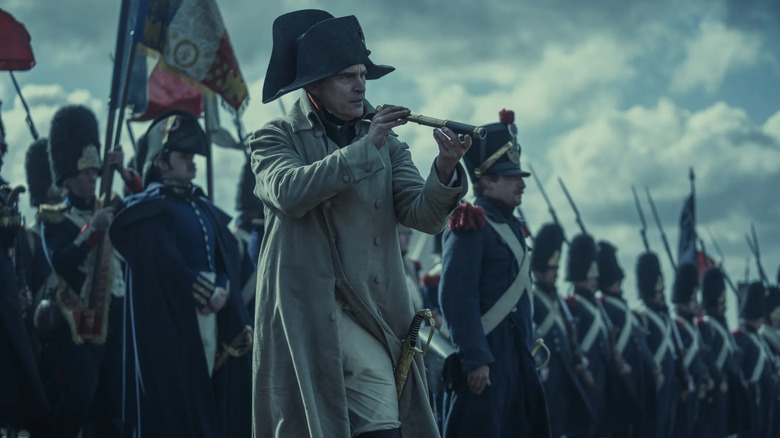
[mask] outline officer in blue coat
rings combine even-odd
[[[521,169],[513,113],[502,110],[499,123],[487,125],[487,138],[472,146],[464,157],[476,195],[475,206],[464,204],[456,210],[443,237],[442,272],[439,287],[441,308],[457,351],[448,361],[449,399],[445,404],[444,433],[445,437],[548,437],[550,433],[544,392],[531,354],[532,328],[532,305],[528,248],[525,242],[526,234],[524,225],[514,214],[514,210],[521,202],[525,184],[523,178],[530,175]]]
[[[562,228],[556,222],[544,225],[536,235],[531,256],[531,265],[534,281],[534,308],[535,338],[542,338],[550,350],[550,360],[546,367],[540,370],[549,408],[550,422],[553,436],[557,437],[587,431],[595,421],[595,414],[592,409],[586,391],[592,391],[595,385],[586,360],[577,342],[573,318],[557,289],[556,282],[558,276],[561,248],[564,238]]]

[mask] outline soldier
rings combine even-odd
[[[664,293],[665,285],[658,258],[655,253],[645,252],[639,256],[636,266],[637,285],[639,296],[644,304],[636,311],[641,324],[647,335],[647,344],[653,355],[654,361],[660,369],[663,376],[661,383],[657,389],[655,417],[650,419],[648,427],[643,430],[643,435],[661,438],[672,436],[674,425],[679,391],[686,390],[678,387],[676,366],[675,339],[673,324],[669,315]]]
[[[24,236],[21,216],[18,206],[19,194],[25,190],[23,186],[12,187],[8,182],[0,176],[0,429],[5,428],[9,437],[16,429],[31,428],[32,422],[41,420],[47,413],[49,407],[38,372],[32,347],[23,318],[30,308],[32,298],[25,279],[25,272],[21,257],[21,252]],[[2,167],[3,157],[7,150],[4,127],[0,118],[0,168]]]
[[[550,360],[546,367],[540,370],[549,409],[552,436],[557,437],[585,432],[595,423],[596,418],[586,391],[594,390],[595,382],[577,342],[573,318],[558,292],[556,284],[562,245],[564,239],[561,227],[555,223],[544,225],[537,234],[534,240],[534,247],[531,253],[531,266],[534,282],[533,296],[534,302],[533,318],[536,326],[534,334],[534,338],[542,338],[550,348]]]
[[[766,303],[764,316],[765,320],[759,331],[759,333],[769,348],[773,367],[775,394],[773,429],[777,435],[780,431],[780,287],[776,286],[768,286],[767,291]]]
[[[613,354],[626,362],[628,371],[623,379],[627,384],[628,390],[637,401],[640,411],[631,413],[634,420],[623,429],[612,433],[612,436],[636,436],[647,427],[647,423],[653,419],[656,411],[656,385],[661,379],[661,370],[655,362],[647,344],[646,335],[633,311],[629,309],[623,295],[622,283],[624,278],[624,273],[618,262],[616,255],[617,248],[605,241],[599,241],[597,249],[597,255],[599,300],[613,325],[615,334]]]
[[[736,359],[737,347],[728,327],[725,316],[726,304],[724,275],[718,267],[711,267],[703,274],[701,287],[702,305],[705,314],[696,321],[704,343],[707,347],[704,351],[704,361],[714,384],[701,403],[696,429],[695,436],[719,438],[750,429],[750,419],[749,412],[745,407],[749,405],[749,396],[743,382],[742,372]]]
[[[136,187],[140,184],[137,175],[124,169],[121,149],[117,147],[101,162],[99,151],[100,144],[97,123],[93,112],[84,106],[67,106],[59,109],[52,120],[48,149],[54,183],[67,191],[65,202],[55,205],[41,205],[39,215],[42,226],[43,242],[50,264],[59,277],[59,283],[55,292],[57,305],[51,310],[60,312],[64,323],[56,335],[57,354],[61,384],[58,400],[54,404],[53,430],[60,437],[75,437],[90,417],[94,419],[97,436],[119,436],[121,417],[121,325],[125,288],[121,263],[104,237],[113,216],[114,207],[108,202],[97,208],[96,181],[104,165],[117,170],[127,185]]]
[[[742,320],[740,326],[734,333],[735,342],[742,352],[739,363],[747,380],[750,397],[751,425],[750,429],[740,433],[739,438],[775,437],[777,432],[773,430],[776,391],[772,358],[772,353],[759,334],[759,330],[763,323],[766,304],[766,292],[762,282],[753,282],[749,286],[744,297],[740,314]]]
[[[129,281],[127,338],[128,348],[125,365],[128,370],[124,403],[126,433],[141,436],[233,437],[249,436],[251,428],[250,359],[252,336],[249,317],[240,294],[238,243],[227,227],[231,218],[207,200],[200,188],[191,184],[197,171],[192,156],[208,154],[205,135],[196,118],[185,111],[173,110],[158,117],[150,126],[144,138],[147,149],[143,168],[144,192],[126,198],[111,227],[110,236],[117,250],[127,260]]]
[[[466,153],[464,159],[468,168],[476,197],[474,206],[463,203],[453,215],[443,236],[442,275],[439,287],[442,311],[457,351],[451,361],[456,368],[449,370],[453,393],[446,409],[444,434],[447,438],[485,436],[497,437],[526,436],[544,437],[550,434],[544,391],[537,375],[531,351],[533,332],[530,262],[524,225],[512,212],[520,205],[525,185],[523,178],[531,175],[522,170],[513,112],[501,111],[499,123],[485,125],[488,135]]]
[[[421,357],[415,355],[404,388],[396,387],[394,373],[414,314],[404,279],[396,223],[431,234],[440,231],[466,191],[465,174],[458,162],[471,143],[470,137],[460,138],[447,128],[433,131],[439,152],[426,179],[421,178],[407,147],[391,130],[405,123],[410,110],[389,104],[375,110],[366,100],[366,80],[377,79],[393,71],[392,67],[374,64],[368,56],[362,29],[354,16],[335,18],[325,11],[305,10],[278,16],[273,25],[273,49],[263,90],[263,103],[302,88],[304,92],[286,116],[272,121],[256,132],[251,142],[253,167],[257,184],[254,192],[266,205],[266,230],[259,263],[258,300],[264,304],[256,306],[257,347],[255,351],[254,410],[255,436],[330,436],[400,437],[427,437],[436,435],[435,422],[430,410]]]
[[[674,437],[687,438],[694,436],[694,430],[699,412],[700,401],[713,386],[703,359],[702,352],[705,347],[695,322],[699,309],[697,294],[699,279],[697,266],[691,263],[684,263],[679,266],[675,277],[671,301],[674,306],[675,320],[682,343],[682,364],[693,381],[695,392],[682,396],[678,403],[675,420]]]

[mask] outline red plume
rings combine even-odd
[[[515,113],[511,110],[502,109],[499,114],[499,117],[500,123],[507,125],[513,124],[515,119],[514,114]]]

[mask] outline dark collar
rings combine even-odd
[[[91,201],[87,201],[82,198],[75,195],[71,193],[68,193],[67,198],[67,204],[78,210],[85,211],[90,211],[94,209],[95,205],[95,201],[94,197]]]
[[[501,222],[508,222],[516,219],[514,216],[514,208],[496,199],[484,196],[480,196],[475,199],[475,205],[482,206],[488,216],[492,219]]]

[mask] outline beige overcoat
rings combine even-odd
[[[356,127],[356,141],[341,149],[328,139],[310,101],[304,94],[285,117],[273,120],[252,136],[252,166],[257,181],[255,193],[265,204],[266,229],[261,248],[258,271],[253,383],[254,437],[306,437],[329,438],[350,436],[337,316],[342,311],[337,296],[348,303],[357,321],[385,345],[395,364],[400,356],[401,346],[413,316],[413,307],[407,289],[395,222],[431,234],[441,231],[466,191],[465,170],[458,164],[459,188],[447,188],[439,182],[433,165],[426,181],[422,178],[413,162],[407,145],[391,135],[385,146],[378,151],[366,135],[370,122],[361,120]],[[422,358],[416,357],[400,403],[400,418],[404,438],[438,436],[428,399]]]

